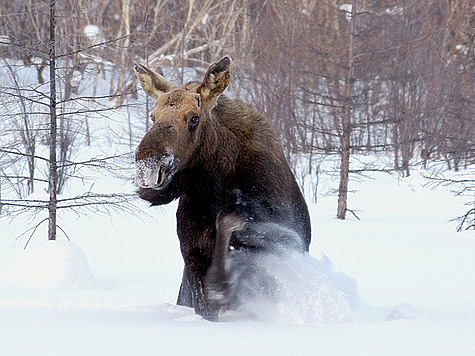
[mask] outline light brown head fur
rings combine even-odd
[[[225,57],[210,66],[200,84],[192,82],[179,86],[173,86],[161,76],[140,64],[135,63],[134,70],[145,92],[156,99],[151,117],[154,124],[151,129],[144,137],[136,152],[136,162],[142,162],[152,157],[159,164],[154,167],[150,164],[139,164],[136,182],[139,187],[157,189],[162,188],[171,181],[171,176],[185,167],[190,167],[194,163],[189,161],[196,157],[200,147],[211,147],[216,145],[216,131],[210,121],[211,111],[216,105],[219,96],[226,88],[230,81],[232,69],[232,61],[230,57]],[[164,160],[169,166],[163,165]]]

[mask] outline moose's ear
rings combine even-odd
[[[198,92],[199,92],[204,102],[208,101],[214,106],[218,97],[226,88],[230,82],[233,64],[232,59],[228,56],[226,56],[216,63],[212,64],[208,69],[201,83],[198,88]]]
[[[141,64],[134,62],[134,71],[136,75],[139,80],[144,91],[150,96],[156,99],[159,96],[168,90],[172,86],[165,78],[158,74]]]

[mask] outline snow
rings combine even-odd
[[[457,44],[455,47],[458,51],[464,55],[467,55],[469,53],[470,49],[469,47],[463,44]]]
[[[4,272],[0,277],[0,288],[11,289],[57,290],[74,290],[89,289],[93,287],[95,283],[86,258],[82,250],[73,243],[60,241],[46,241],[32,248],[24,250],[14,257]]]
[[[84,27],[83,31],[84,33],[94,45],[97,45],[105,42],[105,38],[104,37],[100,35],[100,29],[97,25],[89,24]]]
[[[100,31],[99,27],[96,25],[89,24],[84,27],[84,34],[88,37],[96,37],[99,35]]]
[[[385,11],[385,13],[391,15],[395,15],[402,16],[404,13],[404,8],[401,6],[395,5],[397,6],[390,7],[392,8],[387,8]]]
[[[344,12],[345,13],[345,17],[347,21],[350,21],[352,18],[352,4],[343,4],[339,6],[340,10]]]
[[[207,12],[203,17],[201,21],[202,25],[205,26],[208,22],[210,18],[209,14]]]
[[[72,87],[77,88],[79,85],[81,81],[83,76],[81,72],[77,70],[74,70],[72,76],[72,77],[70,80],[70,84]]]
[[[287,323],[338,323],[358,320],[358,312],[362,305],[355,281],[344,274],[333,271],[330,259],[324,255],[321,261],[309,256],[294,255],[286,256],[264,256],[260,262],[268,276],[272,276],[277,286],[277,292],[271,302],[264,296],[259,296],[246,303],[243,308],[256,315],[259,320]],[[251,279],[249,289],[256,286]]]
[[[108,216],[82,216],[63,214],[60,223],[73,241],[43,242],[40,237],[47,227],[42,225],[26,250],[22,250],[25,241],[14,239],[26,226],[19,218],[0,228],[0,354],[79,355],[139,355],[154,354],[181,355],[202,350],[209,355],[278,354],[375,355],[427,354],[434,355],[469,355],[475,353],[475,235],[473,231],[455,233],[455,223],[448,222],[464,205],[442,186],[432,190],[422,187],[423,178],[419,176],[401,180],[382,174],[375,174],[373,178],[352,182],[350,204],[357,208],[361,220],[338,221],[334,219],[336,200],[334,196],[319,196],[318,205],[310,204],[313,238],[309,256],[294,256],[285,261],[270,261],[283,288],[280,303],[258,306],[260,320],[231,315],[221,323],[210,323],[195,315],[192,309],[174,305],[181,276],[182,266],[175,229],[176,201],[165,207],[151,207],[139,202],[135,216],[113,212]],[[119,184],[111,180],[103,184]]]
[[[4,46],[8,45],[12,42],[9,36],[7,35],[0,35],[0,46]]]

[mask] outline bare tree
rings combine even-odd
[[[357,1],[353,0],[351,12],[351,31],[349,31],[348,47],[348,60],[347,73],[345,77],[344,92],[342,123],[342,131],[340,149],[341,162],[340,167],[340,178],[338,202],[337,215],[337,219],[345,219],[346,215],[347,207],[348,181],[350,162],[350,137],[351,133],[352,99],[353,86],[355,78],[354,77],[355,40],[357,27],[356,7]]]
[[[48,218],[48,240],[56,240],[56,221],[57,199],[57,173],[56,150],[56,136],[57,132],[56,111],[56,37],[55,33],[56,23],[56,0],[50,0],[50,23],[49,46],[49,79],[50,83],[49,92],[49,107],[50,111],[49,136],[49,149],[50,153],[49,162],[49,195]]]
[[[2,141],[0,169],[1,188],[4,189],[4,182],[11,183],[16,180],[20,185],[23,179],[27,179],[29,189],[27,193],[32,193],[36,183],[47,183],[48,199],[24,199],[24,195],[18,194],[16,199],[1,194],[2,217],[13,217],[23,213],[44,210],[48,211],[48,218],[44,219],[33,228],[33,233],[39,225],[48,220],[48,240],[55,240],[57,235],[57,213],[59,209],[92,209],[108,211],[107,209],[121,206],[126,208],[133,194],[111,193],[96,193],[90,190],[74,197],[58,196],[64,186],[67,179],[73,177],[82,167],[108,169],[114,157],[98,157],[75,163],[71,158],[73,143],[79,132],[75,127],[73,117],[95,114],[100,114],[101,110],[89,105],[82,108],[76,103],[93,98],[79,97],[72,97],[71,84],[70,72],[71,58],[83,50],[77,46],[75,51],[65,52],[69,46],[59,45],[66,38],[57,36],[57,8],[65,4],[59,0],[49,0],[47,8],[44,3],[28,9],[36,14],[35,18],[42,19],[46,17],[49,21],[49,30],[48,41],[43,41],[47,46],[37,45],[37,53],[42,56],[47,55],[49,72],[48,89],[41,81],[39,85],[28,84],[22,87],[11,65],[11,60],[5,58],[5,68],[10,71],[13,85],[3,88],[0,97],[5,105],[10,104],[14,110],[3,115],[11,117],[15,134],[18,134],[21,139],[18,143],[11,141],[11,146],[4,146]],[[8,54],[13,58],[18,58],[26,48],[31,55],[35,55],[35,49],[24,44],[20,37],[11,43],[12,52]],[[48,143],[48,158],[40,152],[36,154],[40,136],[45,138],[42,143]],[[47,165],[46,179],[41,179],[34,176],[38,169],[38,162]],[[22,168],[17,163],[25,157],[29,168],[29,176],[25,177]],[[83,182],[87,177],[77,175]],[[105,106],[102,111],[114,109]],[[12,174],[18,167],[18,174]],[[39,120],[31,120],[38,116]]]

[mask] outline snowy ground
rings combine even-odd
[[[262,313],[261,320],[236,320],[218,323],[208,322],[195,315],[191,309],[174,306],[182,270],[182,263],[175,231],[175,202],[166,207],[148,208],[145,203],[138,202],[136,216],[116,213],[86,217],[73,214],[60,215],[59,225],[69,234],[72,244],[60,235],[59,242],[43,242],[46,226],[41,226],[24,252],[25,237],[14,240],[31,223],[20,218],[0,228],[0,355],[183,355],[188,353],[214,355],[475,355],[475,232],[455,233],[456,224],[447,221],[463,211],[462,203],[443,188],[431,190],[422,187],[423,179],[415,171],[411,178],[400,180],[378,173],[373,179],[352,183],[351,207],[357,210],[361,220],[350,219],[345,222],[334,220],[336,197],[319,197],[318,205],[310,204],[314,237],[309,257],[286,261],[281,278],[290,286],[279,306],[270,313]],[[132,185],[124,185],[123,190],[133,190]]]

